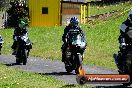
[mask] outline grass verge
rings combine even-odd
[[[0,81],[0,88],[91,88],[87,86],[79,86],[72,84],[68,84],[57,80],[51,76],[45,75],[41,75],[29,72],[27,72],[29,73],[25,72],[15,69],[2,65],[0,65],[0,76],[1,74]]]
[[[86,25],[82,25],[82,28],[86,35],[88,45],[85,53],[85,57],[83,62],[86,64],[90,64],[94,65],[101,66],[109,68],[116,68],[113,58],[113,53],[117,52],[118,50],[118,45],[119,47],[118,41],[119,31],[119,27],[124,20],[126,19],[127,15],[127,13],[126,13],[118,17],[116,17],[114,16],[109,18],[105,21],[100,21],[102,20],[97,21],[93,26],[92,24]],[[63,33],[64,26],[59,26],[61,27],[34,27],[29,29],[29,37],[33,43],[33,48],[31,51],[30,55],[36,57],[41,57],[51,59],[61,59],[61,48],[62,42],[61,37]],[[13,41],[12,39],[13,29],[5,29],[1,30],[0,29],[0,33],[3,37],[5,42],[3,46],[2,53],[5,54],[11,54],[11,46]]]
[[[102,14],[114,11],[121,11],[126,10],[132,7],[131,6],[132,1],[130,1],[128,2],[121,3],[121,2],[116,4],[108,5],[99,6],[95,5],[91,5],[90,10],[90,15]]]
[[[113,53],[117,52],[118,50],[118,45],[119,27],[122,22],[126,19],[127,15],[127,14],[117,18],[112,18],[106,21],[100,21],[101,23],[94,25],[82,25],[82,28],[86,35],[88,45],[85,53],[85,57],[83,62],[86,64],[91,64],[99,66],[101,66],[109,68],[114,68],[116,67],[114,61],[112,57]],[[52,59],[61,59],[61,44],[62,46],[61,35],[62,37],[64,27],[62,26],[60,27],[44,27],[30,28],[29,31],[29,36],[31,40],[33,43],[33,49],[32,49],[30,54],[31,56],[47,58]],[[2,51],[3,54],[10,54],[11,52],[12,38],[13,30],[11,29],[5,29],[7,30],[2,30],[0,31],[5,41]]]

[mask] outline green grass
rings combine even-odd
[[[83,63],[87,64],[91,64],[99,66],[101,66],[109,68],[114,68],[116,67],[114,61],[112,57],[113,53],[117,52],[119,44],[118,45],[119,28],[120,24],[126,19],[127,15],[123,15],[123,16],[117,18],[113,18],[109,19],[106,21],[100,21],[96,24],[87,26],[88,25],[82,25],[82,28],[86,35],[88,45],[85,53],[85,57]],[[42,27],[30,28],[29,31],[29,36],[31,40],[34,44],[33,45],[33,49],[32,49],[30,54],[31,56],[40,57],[51,59],[61,59],[61,44],[62,46],[61,35],[62,37],[64,27],[62,26],[60,27]],[[7,30],[2,30],[0,31],[5,41],[2,51],[3,54],[10,54],[11,52],[12,38],[13,30],[11,29],[5,29]]]
[[[33,43],[33,49],[31,51],[30,55],[35,56],[55,59],[56,58],[61,58],[61,47],[62,43],[61,38],[63,31],[64,27],[41,27],[37,28],[30,28],[29,31],[29,36],[31,40]],[[12,35],[14,30],[12,29],[7,29],[5,30],[1,30],[0,33],[4,39],[5,43],[3,45],[3,51],[1,51],[5,54],[11,54],[11,52],[12,52],[10,47],[11,47],[13,41],[12,39]]]
[[[60,57],[61,53],[61,47],[62,43],[61,38],[63,31],[64,28],[62,27],[44,27],[40,28],[31,28],[30,33],[31,31],[31,38],[33,42],[34,43],[33,48],[31,55],[35,56],[39,56],[53,59],[56,58],[62,58]],[[36,55],[36,51],[38,51],[37,53]],[[35,41],[34,39],[35,37]],[[36,36],[37,35],[39,36]]]
[[[0,88],[91,88],[85,85],[86,86],[79,86],[71,84],[68,84],[61,81],[56,80],[54,77],[47,75],[42,75],[29,72],[27,72],[29,73],[25,72],[19,70],[4,66],[5,65],[0,65]]]
[[[118,41],[119,31],[119,27],[124,20],[125,20],[127,16],[127,12],[124,16],[124,13],[121,17],[119,16],[118,18],[114,17],[111,17],[106,20],[107,21],[96,20],[94,23],[94,25],[91,24],[87,25],[82,25],[82,28],[85,33],[87,38],[88,46],[85,53],[85,57],[83,62],[86,64],[91,64],[99,66],[101,66],[109,68],[114,68],[116,67],[114,61],[112,57],[113,53],[117,52],[118,50],[118,45],[119,47]],[[58,27],[38,27],[30,28],[29,31],[29,37],[33,43],[33,48],[31,51],[30,56],[47,58],[50,59],[57,59],[61,60],[61,48],[62,42],[61,37],[63,33],[64,26],[59,26],[61,27],[56,26]],[[3,46],[2,53],[5,54],[12,54],[11,47],[13,41],[12,39],[13,29],[6,29],[4,30],[0,30],[0,33],[3,37],[5,42]],[[122,4],[124,5],[128,5],[128,7],[127,6],[122,9],[126,9],[132,4],[125,3],[127,4]],[[121,7],[123,5],[118,5]]]
[[[117,53],[119,45],[118,40],[119,32],[119,28],[122,22],[126,19],[127,15],[126,14],[118,18],[111,18],[110,20],[102,22],[97,24],[92,27],[92,25],[89,29],[85,30],[84,30],[86,34],[88,42],[88,47],[86,51],[85,56],[86,59],[84,59],[84,63],[89,63],[95,65],[111,68],[116,68],[115,63],[113,59],[113,53]],[[87,27],[83,28],[83,29],[87,29],[85,28]]]
[[[114,68],[116,67],[114,61],[112,57],[113,53],[117,52],[118,50],[119,42],[118,44],[119,28],[120,24],[126,19],[127,15],[128,14],[123,14],[123,15],[117,18],[115,17],[111,17],[107,19],[107,21],[100,21],[95,22],[95,25],[90,25],[92,24],[86,25],[82,25],[82,28],[86,35],[88,45],[86,50],[84,59],[83,63],[88,64],[96,65],[97,66],[101,66],[109,68]],[[84,87],[85,88],[87,86],[78,86],[67,84],[63,82],[56,80],[54,77],[45,75],[40,75],[32,73],[23,72],[16,69],[11,68],[1,65],[0,66],[0,76],[1,74],[0,81],[0,88],[49,88],[47,87],[52,88],[80,88]],[[64,26],[60,26],[62,27],[38,27],[30,28],[29,31],[29,37],[34,44],[33,43],[33,48],[31,51],[30,56],[41,57],[51,59],[61,59],[61,49],[60,49],[62,44],[61,37],[63,33]],[[12,39],[13,29],[2,29],[4,30],[0,30],[0,33],[4,39],[4,42],[2,50],[2,54],[4,54],[8,55],[12,53],[11,48],[12,43],[13,41]]]
[[[129,2],[125,2],[125,3],[112,4],[112,5],[96,6],[96,5],[91,5],[91,7],[90,7],[90,15],[96,15],[96,14],[104,14],[104,13],[107,13],[115,10],[118,10],[119,11],[120,10],[120,11],[126,10],[131,8],[131,4],[130,3],[132,3],[130,0]],[[129,3],[129,2],[131,2]]]

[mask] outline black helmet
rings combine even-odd
[[[26,24],[23,20],[19,20],[18,23],[19,28],[23,29],[24,28]]]
[[[72,17],[70,20],[70,25],[74,26],[78,26],[79,22],[78,18],[76,17]]]
[[[28,20],[23,18],[24,19],[19,19],[18,22],[18,27],[23,28],[28,25]]]

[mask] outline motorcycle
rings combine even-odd
[[[83,53],[85,49],[86,45],[86,43],[84,37],[79,31],[79,30],[74,29],[72,30],[71,30],[68,32],[65,40],[67,41],[65,55],[65,61],[64,62],[66,71],[69,73],[73,71],[74,69],[75,71],[75,73],[78,74],[79,72],[79,68],[82,64],[83,58]]]
[[[114,54],[113,56],[116,64],[117,65],[119,74],[124,74],[129,75],[130,79],[131,80],[127,83],[123,83],[124,86],[130,86],[132,83],[132,45],[130,44],[126,44],[123,48],[124,52],[123,50],[124,53],[121,53],[119,50],[118,54]],[[122,68],[121,70],[118,64],[118,63],[120,63],[122,64]],[[123,55],[124,57],[124,59],[120,58],[120,55]],[[119,59],[123,59],[122,60],[119,62]]]
[[[15,36],[15,40],[17,41],[16,53],[15,58],[16,56],[16,64],[24,63],[22,64],[25,65],[26,65],[28,56],[29,56],[30,49],[32,49],[32,44],[29,39],[28,36],[24,35],[22,36]]]
[[[2,45],[4,42],[2,38],[0,34],[0,56],[1,54]]]

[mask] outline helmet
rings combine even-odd
[[[25,27],[24,26],[27,24],[22,20],[19,20],[18,23],[18,25],[21,29]]]
[[[70,20],[70,25],[75,26],[77,26],[79,22],[78,18],[76,17],[72,17]]]
[[[129,16],[128,18],[131,22],[132,20],[132,10],[129,11]]]

